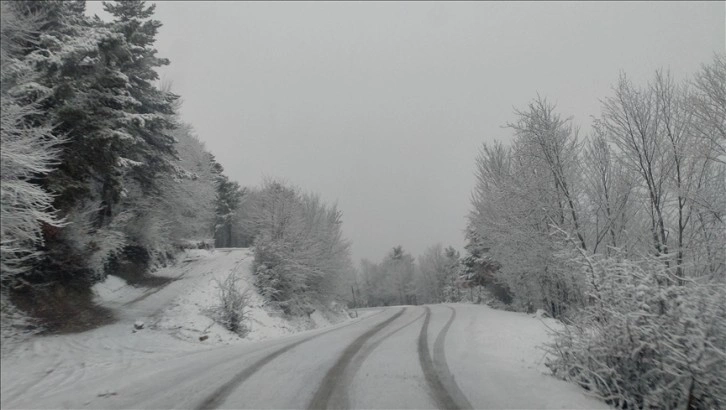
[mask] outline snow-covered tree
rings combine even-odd
[[[461,300],[461,289],[464,283],[462,279],[462,268],[459,253],[452,247],[443,248],[439,243],[426,249],[423,254],[419,256],[418,260],[416,280],[417,303],[432,303],[455,302]]]
[[[179,173],[168,173],[161,175],[158,183],[160,190],[158,203],[169,226],[169,239],[171,243],[178,245],[191,242],[196,243],[210,240],[213,236],[213,226],[215,222],[215,188],[219,175],[215,173],[214,168],[213,157],[194,133],[192,127],[186,124],[181,124],[169,134],[177,140],[176,147],[179,160],[177,165],[183,172],[182,176],[178,176]]]
[[[603,117],[599,124],[607,130],[607,136],[616,145],[619,163],[632,171],[633,192],[642,198],[647,205],[640,213],[650,215],[650,237],[657,256],[661,256],[667,267],[671,267],[677,281],[683,281],[695,267],[693,258],[700,258],[703,245],[714,249],[712,239],[704,242],[704,235],[712,234],[724,210],[719,178],[724,166],[718,159],[717,128],[708,133],[712,136],[705,139],[703,132],[710,121],[703,121],[704,115],[713,116],[718,114],[701,114],[704,105],[699,102],[706,93],[696,94],[684,83],[677,83],[667,73],[657,72],[654,79],[646,87],[636,88],[623,75],[615,92],[615,96],[605,100]]]
[[[242,200],[246,193],[246,189],[240,187],[238,183],[229,179],[223,172],[223,167],[214,160],[213,167],[216,177],[215,221],[214,229],[215,245],[218,247],[229,247],[237,245],[235,234],[235,217]]]
[[[379,267],[383,274],[388,277],[392,286],[395,297],[395,303],[400,305],[407,304],[416,304],[416,289],[414,280],[415,266],[415,261],[413,257],[404,250],[402,246],[399,245],[392,248],[388,255],[384,258]]]
[[[78,249],[80,260],[108,260],[118,252],[104,253],[105,232],[112,226],[116,227],[114,235],[134,234],[124,239],[125,246],[143,246],[151,240],[158,241],[163,223],[158,218],[146,214],[151,206],[144,203],[150,197],[158,197],[160,175],[177,173],[174,139],[169,133],[175,126],[173,115],[176,96],[160,89],[154,83],[157,79],[156,68],[169,62],[156,57],[153,42],[161,23],[152,19],[153,7],[147,7],[144,2],[135,1],[105,4],[114,19],[108,23],[84,16],[84,2],[29,2],[17,7],[26,13],[41,12],[53,17],[34,41],[26,48],[23,59],[39,73],[36,89],[22,90],[26,99],[41,91],[47,94],[40,106],[43,116],[53,121],[56,132],[64,138],[59,166],[42,181],[44,187],[57,194],[53,205],[70,220],[90,220],[87,231],[80,235],[76,232],[49,236],[46,244],[49,249],[46,267],[67,265],[65,244],[57,242],[85,238],[76,244],[70,244],[70,249]],[[98,211],[95,217],[87,214],[87,210],[95,207]],[[58,269],[43,269],[53,275]],[[98,266],[86,266],[96,273]]]
[[[541,187],[550,191],[546,194],[557,201],[551,205],[550,213],[554,213],[553,223],[572,232],[578,238],[579,244],[583,249],[587,249],[581,222],[579,199],[579,155],[580,145],[577,128],[573,126],[571,119],[563,119],[555,111],[555,106],[543,98],[539,97],[528,104],[527,110],[515,110],[516,121],[508,124],[509,128],[513,129],[516,140],[515,145],[517,154],[530,165],[535,166],[534,170],[546,174],[539,177],[547,184]]]
[[[603,252],[607,254],[614,248],[628,248],[633,245],[629,242],[637,236],[629,224],[634,216],[632,210],[632,176],[628,172],[628,168],[618,166],[616,154],[607,137],[606,133],[596,125],[593,134],[584,148],[583,160],[587,165],[583,167],[584,192],[586,197],[585,206],[590,216],[587,222],[590,228],[588,234],[592,246],[590,250],[594,253]]]
[[[392,304],[396,297],[392,280],[380,267],[380,265],[364,258],[360,263],[360,277],[358,280],[363,297],[365,306],[384,306]]]
[[[501,285],[501,296],[506,299],[507,289],[512,293],[514,306],[524,310],[545,309],[555,316],[561,315],[581,301],[580,281],[564,270],[555,256],[562,246],[551,237],[557,228],[566,230],[578,238],[580,248],[587,248],[580,210],[579,180],[575,175],[575,165],[561,163],[573,161],[577,157],[574,129],[553,112],[553,107],[541,98],[530,104],[528,112],[516,112],[518,119],[514,126],[516,137],[510,148],[498,143],[483,146],[476,164],[477,183],[472,198],[472,205],[467,232],[469,254],[478,260],[486,253],[488,259],[501,263],[501,268],[496,271],[494,284]],[[558,143],[549,143],[548,138],[555,138]]]
[[[447,268],[447,261],[444,253],[443,248],[439,243],[426,249],[423,254],[418,257],[418,266],[416,278],[416,283],[417,301],[420,303],[439,303],[444,301],[444,288],[446,280]]]
[[[342,215],[336,206],[325,205],[317,195],[303,194],[296,188],[277,181],[266,181],[255,195],[251,212],[248,216],[255,235],[255,265],[256,285],[264,296],[287,313],[295,314],[308,313],[317,304],[330,299],[336,289],[336,284],[350,268],[349,242],[342,237]]]
[[[53,131],[51,123],[46,121],[33,123],[29,119],[43,116],[38,103],[48,95],[36,82],[37,76],[30,64],[22,59],[24,43],[35,38],[45,20],[40,16],[22,15],[11,3],[3,1],[0,5],[0,25],[2,32],[0,39],[1,66],[0,73],[0,136],[1,140],[0,159],[0,221],[0,270],[3,282],[20,273],[27,272],[40,254],[39,249],[43,242],[42,228],[54,229],[62,225],[52,207],[53,196],[37,183],[38,177],[49,173],[57,163],[59,154],[57,147],[59,140]],[[27,90],[40,88],[34,97],[26,97]]]

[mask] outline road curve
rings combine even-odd
[[[438,351],[434,342],[434,357],[431,356],[429,334],[431,311],[429,307],[392,307],[384,310],[384,317],[376,321],[366,320],[355,325],[313,336],[282,347],[261,358],[211,394],[199,408],[237,407],[272,408],[277,407],[318,409],[337,408],[472,408],[453,380],[442,353],[446,332],[454,319],[453,309],[448,310],[453,313],[444,326],[437,326]],[[370,382],[373,380],[386,380],[391,389],[383,391]],[[267,395],[270,390],[266,383],[272,381],[285,387],[276,388],[273,395]],[[362,368],[366,368],[365,374],[359,374]]]
[[[86,382],[80,390],[77,386],[57,389],[34,398],[32,402],[12,401],[7,407],[20,408],[186,408],[203,409],[226,408],[303,408],[432,409],[436,408],[457,409],[514,407],[527,408],[596,407],[597,402],[581,401],[583,396],[571,385],[523,368],[514,361],[494,368],[490,354],[501,355],[496,349],[480,349],[487,336],[485,329],[501,329],[521,317],[513,314],[496,312],[487,308],[461,305],[391,306],[363,317],[336,326],[269,341],[211,349],[183,355],[161,362],[126,369]],[[531,391],[546,392],[557,391],[558,397],[545,399]],[[527,391],[516,387],[523,377],[527,382]],[[514,335],[506,343],[518,340]],[[520,327],[515,335],[528,328]]]

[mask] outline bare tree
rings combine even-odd
[[[577,175],[578,157],[579,152],[578,131],[572,124],[571,119],[562,119],[555,111],[555,106],[543,98],[539,97],[528,105],[528,110],[516,110],[517,121],[507,125],[514,130],[519,142],[525,146],[531,146],[529,153],[534,159],[542,162],[551,174],[554,187],[558,199],[559,211],[559,223],[561,227],[565,227],[565,213],[569,214],[571,224],[582,248],[587,249],[584,236],[581,230],[575,180]]]
[[[699,136],[709,141],[713,146],[713,154],[712,159],[726,164],[726,54],[716,54],[712,63],[703,65],[692,81],[695,92],[692,97],[694,106],[695,128]]]
[[[657,256],[668,254],[668,238],[665,219],[665,205],[667,197],[666,181],[672,167],[667,154],[662,129],[663,125],[659,99],[652,88],[635,88],[623,73],[614,91],[616,96],[604,99],[602,125],[619,149],[620,157],[623,164],[630,167],[640,176],[649,210],[651,235]]]
[[[601,249],[600,244],[608,237],[605,253],[609,253],[612,248],[623,246],[621,242],[627,222],[627,212],[632,186],[626,171],[616,165],[612,149],[603,131],[596,124],[594,134],[589,140],[584,150],[583,158],[587,166],[583,167],[584,189],[590,204],[591,214],[590,222],[592,233],[592,253],[596,253]]]

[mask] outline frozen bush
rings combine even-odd
[[[726,407],[726,288],[723,283],[690,281],[675,286],[672,273],[663,261],[656,258],[645,258],[639,262],[616,258],[583,257],[584,262],[583,270],[592,285],[590,306],[582,310],[572,325],[557,332],[555,342],[548,347],[553,358],[547,364],[555,375],[574,382],[599,395],[608,403],[618,408],[669,409],[710,409]]]
[[[246,336],[249,331],[247,323],[248,317],[249,296],[246,291],[241,291],[239,285],[239,276],[232,272],[222,281],[217,281],[218,291],[218,304],[210,308],[208,313],[213,320],[223,326],[228,330],[237,334],[242,337]]]

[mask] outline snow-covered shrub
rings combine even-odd
[[[556,332],[556,339],[549,347],[552,358],[547,364],[555,375],[574,382],[599,395],[607,402],[619,408],[672,409],[713,409],[726,407],[726,283],[687,281],[682,285],[675,285],[673,273],[660,258],[643,258],[637,262],[617,257],[601,258],[583,255],[582,275],[588,278],[591,285],[589,306],[582,311],[573,324]]]
[[[219,303],[208,310],[209,316],[216,322],[223,326],[228,330],[237,334],[243,338],[250,331],[247,323],[248,317],[249,296],[247,292],[240,289],[239,282],[239,276],[232,272],[222,281],[217,281]]]

